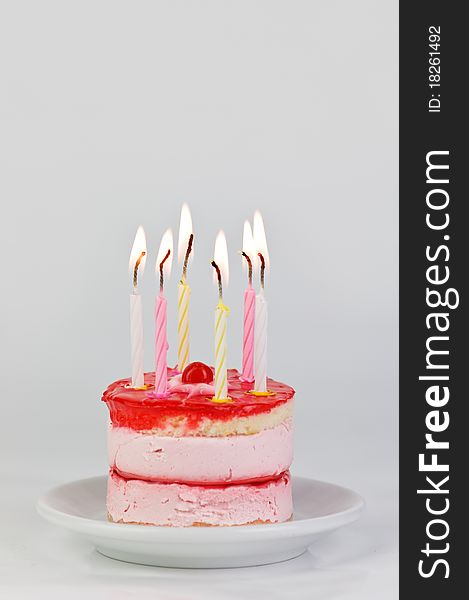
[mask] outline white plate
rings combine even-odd
[[[52,489],[39,500],[37,506],[39,513],[49,521],[79,534],[93,542],[99,552],[109,557],[129,562],[170,567],[200,568],[240,567],[278,562],[299,556],[318,538],[357,519],[364,506],[364,500],[353,491],[333,484],[299,477],[292,477],[293,485],[294,515],[291,521],[279,524],[226,527],[204,527],[180,528],[108,523],[105,516],[106,476],[75,481]]]

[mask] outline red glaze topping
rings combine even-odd
[[[116,381],[110,385],[104,393],[102,399],[108,405],[111,421],[114,426],[126,427],[139,431],[163,427],[168,419],[185,418],[187,427],[195,429],[203,419],[228,421],[237,417],[245,417],[268,412],[291,399],[295,393],[294,389],[284,384],[271,379],[267,381],[268,388],[275,395],[267,396],[256,396],[246,393],[253,389],[253,384],[240,381],[238,370],[228,369],[228,394],[232,401],[227,403],[215,403],[207,395],[190,396],[186,392],[170,391],[167,398],[152,398],[149,394],[154,386],[155,372],[145,373],[145,384],[149,386],[149,390],[136,390],[129,388],[130,382],[129,378]],[[168,369],[168,378],[178,374],[177,369]]]
[[[213,382],[214,377],[212,369],[207,365],[201,362],[194,362],[187,365],[182,374],[182,384],[189,383],[191,384],[196,383],[204,383],[209,384]]]

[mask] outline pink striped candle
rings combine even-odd
[[[167,394],[167,353],[169,346],[167,339],[167,301],[162,292],[156,297],[155,318],[155,394],[159,396],[163,396]]]
[[[255,312],[256,294],[251,284],[247,288],[244,293],[244,315],[243,338],[243,354],[241,381],[252,383],[254,380],[254,334]]]
[[[172,230],[167,230],[163,236],[158,254],[156,266],[156,271],[159,272],[160,288],[159,294],[156,298],[155,311],[155,384],[154,395],[157,397],[165,397],[168,393],[167,360],[167,352],[169,347],[167,339],[167,301],[164,295],[164,274],[169,275],[171,268],[173,245]]]
[[[250,383],[254,382],[254,335],[256,294],[252,286],[253,267],[252,260],[255,254],[254,241],[250,223],[247,220],[244,224],[243,239],[243,249],[241,253],[245,259],[248,271],[248,286],[244,293],[244,312],[243,335],[243,352],[241,381]]]

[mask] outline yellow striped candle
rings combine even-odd
[[[215,246],[214,259],[211,263],[214,268],[215,279],[218,285],[219,301],[215,311],[215,394],[213,398],[213,402],[229,402],[227,380],[227,317],[229,313],[229,308],[223,303],[223,284],[227,285],[229,273],[227,244],[224,234],[221,230],[217,237]]]
[[[178,254],[179,260],[183,262],[182,276],[178,288],[178,369],[181,373],[189,363],[190,356],[190,342],[189,313],[191,289],[186,281],[189,259],[191,255],[194,237],[192,229],[192,221],[190,211],[188,205],[184,204],[181,210],[178,245]]]
[[[187,283],[180,281],[178,288],[178,369],[181,373],[189,362],[190,339],[189,334],[189,310],[191,289]]]
[[[215,395],[214,400],[226,399],[228,397],[227,386],[227,369],[226,365],[227,351],[227,341],[226,337],[227,327],[227,317],[229,310],[227,306],[220,300],[215,312]]]

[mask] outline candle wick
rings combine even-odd
[[[243,250],[241,253],[244,258],[246,259],[248,266],[248,275],[249,285],[252,286],[252,277],[253,273],[252,262],[249,256]]]
[[[185,256],[183,266],[182,278],[183,282],[185,282],[187,273],[188,263],[189,257],[192,250],[192,247],[194,235],[191,233],[189,238]]]
[[[146,254],[146,252],[142,251],[135,264],[133,274],[133,283],[134,291],[136,291],[138,283],[138,269],[143,258]]]
[[[258,255],[260,259],[261,265],[260,274],[261,288],[264,289],[265,279],[265,260],[263,255],[261,254],[263,253],[258,253]]]
[[[164,275],[163,270],[165,261],[170,257],[171,251],[169,248],[165,256],[160,263],[159,267],[160,275],[160,290],[161,294],[163,292],[164,282]]]
[[[219,295],[220,302],[221,301],[223,301],[222,278],[220,268],[214,260],[211,260],[211,265],[215,268],[217,276]]]

